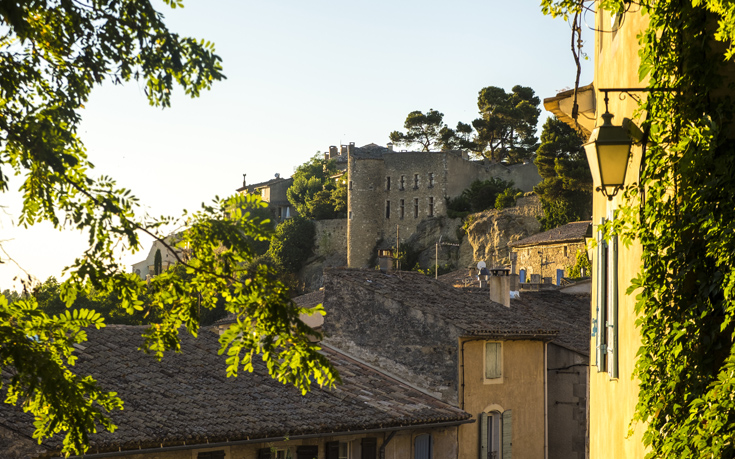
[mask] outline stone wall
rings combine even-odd
[[[307,261],[298,275],[306,291],[314,291],[322,287],[323,281],[323,269],[331,267],[341,267],[347,265],[347,219],[333,219],[331,220],[320,220],[314,221],[315,229],[315,245],[313,249],[313,254]]]
[[[537,168],[533,162],[522,164],[517,164],[508,166],[498,163],[489,164],[485,166],[483,172],[478,178],[485,180],[492,178],[499,178],[509,182],[512,181],[516,187],[525,192],[530,192],[536,184],[540,183],[542,179],[538,172]]]
[[[314,221],[316,235],[315,242],[314,253],[318,256],[329,256],[337,253],[346,255],[347,241],[347,219],[332,219],[330,220],[320,220]]]
[[[550,278],[552,283],[557,284],[558,280],[557,274],[557,270],[563,270],[562,277],[568,276],[570,267],[576,265],[576,260],[577,252],[586,250],[584,241],[576,242],[564,242],[552,244],[547,244],[517,248],[513,248],[513,252],[517,253],[517,267],[518,271],[524,268],[527,278],[531,274],[540,274],[542,278]],[[592,273],[585,273],[589,276]]]
[[[350,153],[348,164],[349,183],[348,190],[348,267],[367,267],[374,258],[374,251],[379,241],[388,246],[395,246],[396,236],[403,240],[415,233],[420,223],[427,218],[446,217],[446,200],[460,195],[472,182],[496,177],[513,182],[524,191],[530,191],[541,179],[535,165],[531,163],[511,166],[496,164],[486,165],[480,161],[469,161],[464,153],[456,152],[395,152],[375,146],[368,150],[359,148]]]
[[[548,369],[547,373],[548,389],[548,422],[549,459],[585,459],[587,422],[587,399],[588,389],[587,384],[588,358],[577,353],[550,343],[548,347]]]

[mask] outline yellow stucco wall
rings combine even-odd
[[[201,448],[172,451],[163,450],[139,454],[115,456],[110,459],[197,459],[199,452],[218,450],[224,450],[226,459],[257,459],[258,449],[263,448],[274,448],[278,450],[288,450],[290,458],[295,458],[297,447],[301,445],[319,445],[318,459],[325,459],[325,442],[334,441],[346,442],[350,444],[349,459],[361,459],[360,450],[361,439],[365,437],[376,437],[378,450],[387,438],[387,433],[362,434],[305,439],[297,439],[286,441],[279,441],[267,443],[224,446],[212,448]],[[448,427],[435,429],[421,429],[397,431],[396,435],[386,444],[385,453],[386,459],[409,459],[414,457],[414,440],[416,436],[424,434],[431,434],[434,459],[454,459],[458,457],[457,440],[457,427]]]
[[[544,457],[544,343],[537,341],[502,341],[502,383],[487,384],[484,378],[484,350],[485,340],[473,340],[465,339],[460,341],[460,345],[464,350],[464,371],[460,365],[460,382],[464,373],[464,396],[460,392],[460,399],[464,398],[465,402],[463,409],[472,415],[477,420],[480,413],[493,409],[512,410],[512,451],[514,459],[538,459]],[[459,457],[463,459],[475,459],[479,457],[479,422],[459,426]]]
[[[635,326],[634,295],[629,296],[625,294],[631,280],[640,270],[641,248],[636,242],[629,248],[620,242],[618,261],[618,352],[619,378],[611,380],[607,372],[599,372],[595,365],[590,370],[590,459],[636,459],[644,457],[645,451],[642,441],[643,426],[637,426],[633,434],[627,436],[638,395],[638,383],[631,377],[634,369],[636,353],[640,346],[640,335]],[[596,32],[595,49],[595,88],[636,88],[645,87],[647,83],[638,81],[638,44],[636,36],[647,22],[639,13],[628,13],[616,33]],[[640,126],[642,120],[633,118],[637,103],[630,95],[621,100],[618,93],[610,92],[609,111],[614,114],[613,124],[621,125],[624,117],[630,118]],[[595,191],[593,207],[593,233],[597,235],[597,226],[602,218],[608,218],[612,211],[623,203],[620,194],[611,201]],[[633,146],[633,156],[626,174],[626,183],[637,182],[641,149]],[[597,253],[594,253],[592,264],[593,268],[592,297],[592,319],[596,318],[598,280],[595,271]],[[596,19],[598,29],[609,32],[613,26],[609,12],[601,12]],[[598,124],[602,123],[600,116],[605,111],[604,93],[597,91],[597,114]],[[591,345],[592,363],[595,363],[595,342],[593,338]],[[644,93],[635,95],[645,97]]]

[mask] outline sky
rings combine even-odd
[[[277,173],[289,177],[298,165],[335,144],[387,144],[389,132],[402,129],[406,115],[412,111],[440,110],[446,123],[453,127],[459,121],[470,122],[477,117],[477,93],[486,86],[497,86],[509,91],[515,84],[532,87],[542,100],[574,85],[576,69],[570,48],[570,27],[565,21],[543,16],[538,3],[526,1],[472,0],[436,1],[431,0],[313,1],[187,0],[184,8],[170,9],[161,2],[156,3],[172,32],[214,42],[227,77],[197,99],[190,99],[180,91],[174,94],[171,109],[149,107],[142,84],[134,81],[118,86],[106,83],[94,90],[83,111],[79,134],[95,167],[93,174],[110,176],[140,199],[143,211],[153,215],[181,215],[183,209],[196,210],[204,202],[233,194],[246,173],[248,183],[267,181]],[[62,278],[62,270],[84,251],[85,239],[76,232],[58,232],[45,223],[28,229],[16,227],[21,204],[18,192],[5,193],[0,214],[0,260],[0,290],[20,288],[16,278],[30,275],[42,281],[51,276]],[[145,248],[136,254],[121,254],[121,261],[128,266],[145,258],[151,241],[146,240]],[[584,62],[580,85],[592,82],[592,57]],[[585,30],[586,50],[593,51],[593,34]],[[18,189],[21,178],[11,176],[10,189]],[[538,134],[549,112],[542,111]]]

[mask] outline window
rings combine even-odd
[[[498,411],[492,411],[488,413],[482,413],[480,416],[480,434],[481,440],[480,459],[512,459],[512,414],[511,410],[506,410],[502,412]]]
[[[434,199],[433,197],[429,197],[429,211],[428,213],[430,217],[433,217],[434,215]]]
[[[388,219],[390,218],[390,200],[386,201],[386,205],[385,218]]]
[[[318,459],[318,446],[314,445],[302,445],[297,447],[296,452],[296,459]]]
[[[389,176],[387,177],[386,178],[386,190],[388,190],[388,192],[391,188],[391,177]]]
[[[429,179],[429,183],[428,187],[431,188],[434,186],[434,174],[430,172],[428,175]]]
[[[403,219],[405,215],[405,203],[404,199],[401,199],[400,202],[400,213],[399,215],[400,219]]]
[[[595,338],[596,363],[599,372],[608,371],[610,378],[618,378],[617,334],[618,292],[617,272],[618,242],[616,236],[609,240],[603,239],[602,233],[598,231],[597,258],[596,268],[597,272],[596,296],[596,317],[593,321],[593,334]],[[605,224],[605,219],[601,219],[601,224]]]
[[[361,459],[377,459],[377,439],[373,437],[366,437],[361,440]]]
[[[225,451],[223,450],[216,450],[218,451],[199,452],[197,455],[197,459],[225,459]]]
[[[419,200],[418,198],[414,198],[414,218],[417,218],[419,214]]]
[[[414,174],[414,189],[418,189],[419,185],[419,174]]]
[[[564,246],[563,249],[564,258],[565,257],[569,256],[568,255],[568,246]]]
[[[430,434],[423,434],[415,437],[414,442],[414,459],[432,459],[432,438]]]
[[[400,185],[399,189],[402,190],[406,189],[405,188],[405,177],[406,176],[402,175],[400,177]]]
[[[333,441],[335,442],[326,442],[326,452],[325,459],[349,459],[349,443],[345,442]]]
[[[353,188],[353,183],[350,179],[349,184],[349,190],[352,190]]]
[[[350,220],[353,219],[353,213],[351,210],[349,213],[349,218]]]
[[[489,341],[485,343],[485,375],[484,373],[485,380],[492,380],[492,382],[502,382],[502,343],[500,342]]]

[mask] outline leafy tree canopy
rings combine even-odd
[[[137,199],[108,176],[95,178],[83,144],[77,133],[82,109],[94,87],[108,80],[116,84],[136,79],[144,86],[150,105],[168,107],[175,84],[193,98],[225,76],[212,44],[171,33],[148,0],[20,1],[0,3],[0,97],[0,191],[7,191],[9,173],[22,180],[23,207],[18,223],[27,226],[46,220],[58,229],[73,229],[87,234],[88,247],[67,270],[68,278],[59,287],[60,298],[68,308],[89,285],[104,295],[115,294],[126,313],[142,310],[144,295],[160,322],[145,333],[145,349],[161,358],[169,350],[179,351],[179,332],[198,333],[200,308],[214,308],[221,296],[227,310],[240,318],[221,338],[222,351],[227,353],[228,374],[235,375],[240,370],[252,370],[252,355],[261,354],[273,377],[307,391],[312,382],[329,385],[339,378],[308,336],[316,334],[298,319],[303,310],[290,301],[284,284],[273,280],[267,267],[248,271],[243,267],[254,255],[248,241],[268,238],[267,226],[239,208],[244,198],[220,200],[178,220],[168,217],[155,219],[139,216]],[[0,368],[15,370],[15,376],[4,385],[7,403],[23,402],[22,408],[36,417],[34,437],[40,440],[58,433],[65,435],[64,451],[85,452],[89,433],[97,428],[115,429],[107,414],[124,403],[89,377],[73,373],[73,344],[85,341],[84,327],[105,325],[101,314],[85,309],[47,314],[33,296],[10,302],[4,296],[0,298]],[[178,259],[183,269],[163,271],[148,285],[119,265],[114,250],[121,245],[133,250],[140,250],[139,232],[147,233],[166,244],[160,232],[169,223],[186,228],[179,243],[188,249],[188,257]],[[182,7],[181,0],[163,0],[169,7]]]
[[[268,254],[273,261],[287,272],[296,273],[302,268],[305,262],[311,254],[314,243],[314,239],[316,234],[313,222],[301,216],[297,216],[286,220],[277,226],[276,231],[271,241],[271,245]]]
[[[586,220],[590,218],[592,211],[592,179],[587,160],[582,147],[582,139],[576,131],[555,117],[551,117],[545,122],[541,136],[541,143],[536,154],[535,163],[543,180],[533,189],[540,197],[544,213],[541,223],[544,231],[575,221]]]
[[[346,204],[347,198],[346,177],[332,178],[339,173],[334,160],[326,160],[318,153],[307,162],[299,166],[293,176],[294,181],[287,191],[287,197],[300,216],[314,220],[342,218],[346,217]]]
[[[420,111],[413,111],[408,114],[404,123],[405,132],[395,131],[391,132],[389,136],[390,140],[395,144],[408,146],[415,145],[419,145],[422,151],[429,152],[434,147],[442,143],[442,131],[446,126],[443,121],[444,114],[431,108],[428,112],[424,113]]]
[[[482,149],[483,156],[492,161],[502,161],[510,163],[517,163],[530,158],[535,151],[537,139],[535,135],[540,109],[538,108],[540,101],[532,88],[515,85],[510,93],[506,93],[502,88],[491,86],[484,88],[479,92],[478,105],[481,117],[472,122],[473,126],[477,132],[475,141]]]
[[[404,124],[406,132],[393,131],[390,135],[390,140],[396,144],[407,145],[420,145],[424,152],[432,149],[468,151],[492,161],[512,164],[522,162],[532,157],[537,145],[536,128],[540,111],[539,107],[540,101],[532,88],[515,85],[508,94],[504,89],[492,86],[484,87],[478,94],[478,107],[480,116],[470,124],[459,122],[454,130],[443,122],[443,114],[432,109],[425,113],[418,111],[410,112]]]
[[[498,208],[500,209],[514,205],[515,201],[515,195],[521,191],[515,188],[513,182],[507,182],[499,178],[493,178],[484,181],[478,180],[474,181],[468,188],[463,191],[461,195],[448,201],[448,215],[453,218],[458,217],[463,217],[472,213],[476,213],[491,208]]]

